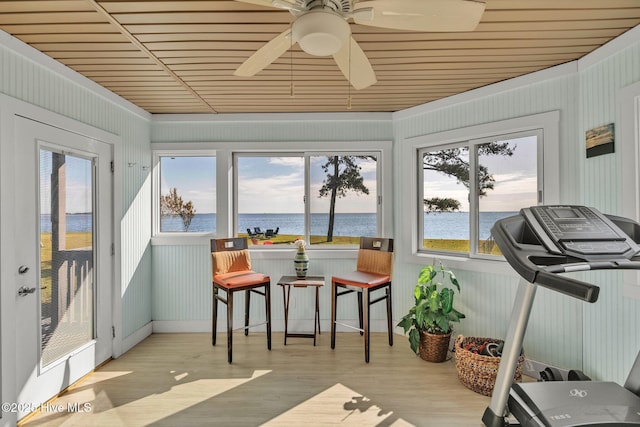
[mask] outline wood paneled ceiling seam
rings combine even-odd
[[[125,37],[166,72],[177,82],[200,101],[210,109],[212,113],[217,113],[216,109],[207,101],[201,96],[188,84],[173,71],[160,59],[154,54],[141,42],[131,33],[117,20],[108,12],[95,0],[86,0],[94,9],[118,29],[121,33]]]

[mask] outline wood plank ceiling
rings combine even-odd
[[[359,92],[351,88],[331,57],[312,57],[296,46],[254,77],[244,78],[234,76],[233,71],[256,50],[289,27],[294,18],[289,12],[230,0],[28,0],[0,1],[0,29],[12,35],[151,113],[206,113],[396,111],[578,59],[640,23],[640,0],[487,0],[485,12],[477,29],[469,33],[422,33],[386,30],[351,23],[353,35],[371,61],[379,82]]]

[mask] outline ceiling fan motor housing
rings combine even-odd
[[[292,32],[293,40],[297,42],[304,51],[315,56],[327,56],[332,55],[338,52],[346,41],[348,41],[351,34],[351,30],[347,21],[337,13],[326,10],[312,10],[296,18],[292,25]]]

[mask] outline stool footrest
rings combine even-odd
[[[335,325],[339,325],[355,330],[362,332],[364,332],[364,329],[357,327],[344,323],[342,323],[335,321]]]
[[[244,326],[237,328],[233,329],[233,331],[246,330],[250,329],[251,328],[263,325],[269,323],[266,321],[264,322],[259,323],[248,325],[249,326]]]

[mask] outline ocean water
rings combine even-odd
[[[304,214],[240,214],[238,220],[238,233],[247,233],[247,229],[253,230],[258,226],[263,232],[269,229],[275,230],[279,227],[278,234],[299,235],[304,235]],[[356,213],[354,214],[336,214],[334,225],[334,236],[373,236],[377,235],[376,214]],[[189,229],[190,232],[214,232],[216,225],[216,214],[195,214]],[[328,227],[329,214],[311,214],[311,234],[316,235],[326,234]],[[160,229],[164,231],[183,231],[182,220],[178,217],[163,217]]]
[[[469,212],[451,212],[439,213],[424,213],[424,238],[437,239],[443,238],[448,239],[466,240],[469,239]],[[479,240],[485,240],[490,237],[492,227],[497,220],[517,214],[519,212],[509,211],[500,211],[498,212],[481,212],[479,215]]]
[[[469,221],[467,212],[455,212],[451,213],[424,213],[424,238],[441,238],[466,240],[469,235]],[[263,231],[279,228],[279,234],[304,235],[304,216],[300,214],[241,214],[239,216],[238,233],[246,233],[247,228],[253,229],[259,226]],[[336,214],[334,229],[334,236],[373,236],[377,235],[376,217],[373,213],[352,213],[350,214]],[[482,212],[480,216],[479,231],[481,240],[487,239],[490,235],[490,230],[496,220],[517,214],[517,212]],[[69,214],[66,219],[68,232],[90,231],[92,226],[92,219],[91,214]],[[196,214],[193,219],[189,231],[194,232],[214,232],[216,224],[216,214]],[[316,235],[326,234],[328,225],[328,214],[311,214],[311,234]],[[183,231],[182,220],[178,217],[163,217],[160,229],[164,231]],[[41,215],[41,231],[46,232],[51,232],[51,221],[49,215]]]

